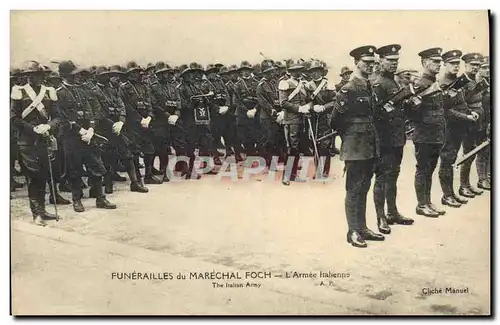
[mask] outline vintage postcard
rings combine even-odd
[[[10,129],[11,315],[370,315],[448,315],[491,316],[491,186],[490,11],[34,11],[12,10],[10,16]]]

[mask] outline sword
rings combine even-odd
[[[490,140],[488,139],[466,154],[457,160],[453,166],[456,168],[475,155],[480,151],[487,147],[489,144],[490,146]]]
[[[318,142],[319,142],[331,136],[333,136],[337,134],[337,131],[332,130],[332,131],[325,135],[315,140]]]
[[[319,155],[318,151],[317,144],[314,133],[310,117],[309,115],[306,115],[307,121],[308,121],[309,129],[310,136],[313,143],[315,157],[316,161],[316,165],[318,166],[320,162]]]
[[[53,174],[53,170],[51,160],[51,156],[50,151],[56,151],[54,150],[50,150],[50,142],[52,141],[50,137],[48,137],[47,140],[48,145],[47,146],[47,155],[48,159],[49,173],[51,185],[52,195],[54,199],[53,198],[53,203],[55,211],[56,221],[57,222],[59,221],[59,217],[57,209],[56,196],[55,184]]]

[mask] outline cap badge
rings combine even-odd
[[[371,48],[369,48],[369,52],[372,53],[373,51],[373,49]]]
[[[478,57],[477,53],[475,56],[474,54],[474,58],[477,59]]]
[[[437,51],[438,54],[441,54],[441,50],[439,48]]]
[[[453,54],[452,52],[453,56],[457,56],[457,52],[453,52]]]
[[[396,48],[394,47],[392,47],[391,51],[394,52],[396,51]]]

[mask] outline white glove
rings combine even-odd
[[[322,105],[314,105],[313,110],[315,111],[313,112],[320,113],[325,111],[325,107]]]
[[[46,124],[40,124],[36,126],[33,129],[34,132],[41,135],[42,134],[46,134],[50,129],[51,128],[50,125]]]
[[[247,111],[247,116],[250,118],[254,118],[254,117],[256,113],[256,109],[252,109]]]
[[[91,128],[89,128],[87,132],[83,135],[81,136],[81,140],[87,143],[88,144],[90,143],[91,139],[92,138],[94,134],[94,130]]]
[[[474,121],[477,121],[479,117],[478,113],[474,112],[471,112],[471,114],[474,119]]]
[[[304,104],[306,105],[299,106],[299,113],[305,114],[309,113],[311,106],[308,104]]]
[[[87,130],[83,128],[81,128],[78,133],[80,133],[78,134],[82,136],[85,135],[87,132]]]
[[[447,92],[447,95],[451,97],[452,98],[456,96],[457,95],[457,91],[453,89],[449,89]]]
[[[112,127],[113,132],[118,135],[119,135],[121,131],[124,124],[124,123],[120,121],[115,123],[114,123]]]
[[[277,117],[276,119],[277,123],[282,124],[284,120],[284,111],[281,111],[277,113]]]
[[[385,104],[384,104],[383,108],[384,108],[386,112],[391,112],[395,109],[393,105],[391,103],[387,103]]]
[[[141,121],[141,126],[144,128],[148,128],[149,124],[151,121],[151,116],[146,117],[148,118],[143,118]]]
[[[219,109],[219,114],[223,115],[226,114],[229,108],[228,106],[220,106]]]
[[[168,123],[172,125],[175,125],[179,117],[180,116],[174,115],[170,115],[168,118]]]

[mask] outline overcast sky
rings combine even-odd
[[[227,64],[238,64],[243,60],[248,60],[252,63],[262,60],[259,51],[274,59],[317,57],[325,61],[330,65],[330,76],[336,80],[341,66],[346,65],[352,66],[352,60],[348,54],[351,49],[363,45],[381,46],[394,43],[402,44],[400,66],[420,68],[418,52],[426,48],[438,46],[446,50],[459,49],[465,52],[479,52],[487,55],[489,48],[489,32],[487,11],[481,11],[202,11],[12,11],[11,16],[11,65],[18,66],[31,59],[47,63],[51,60],[71,59],[83,65],[125,63],[129,60],[135,60],[140,64],[162,60],[175,64],[196,61],[205,65],[215,61]]]

